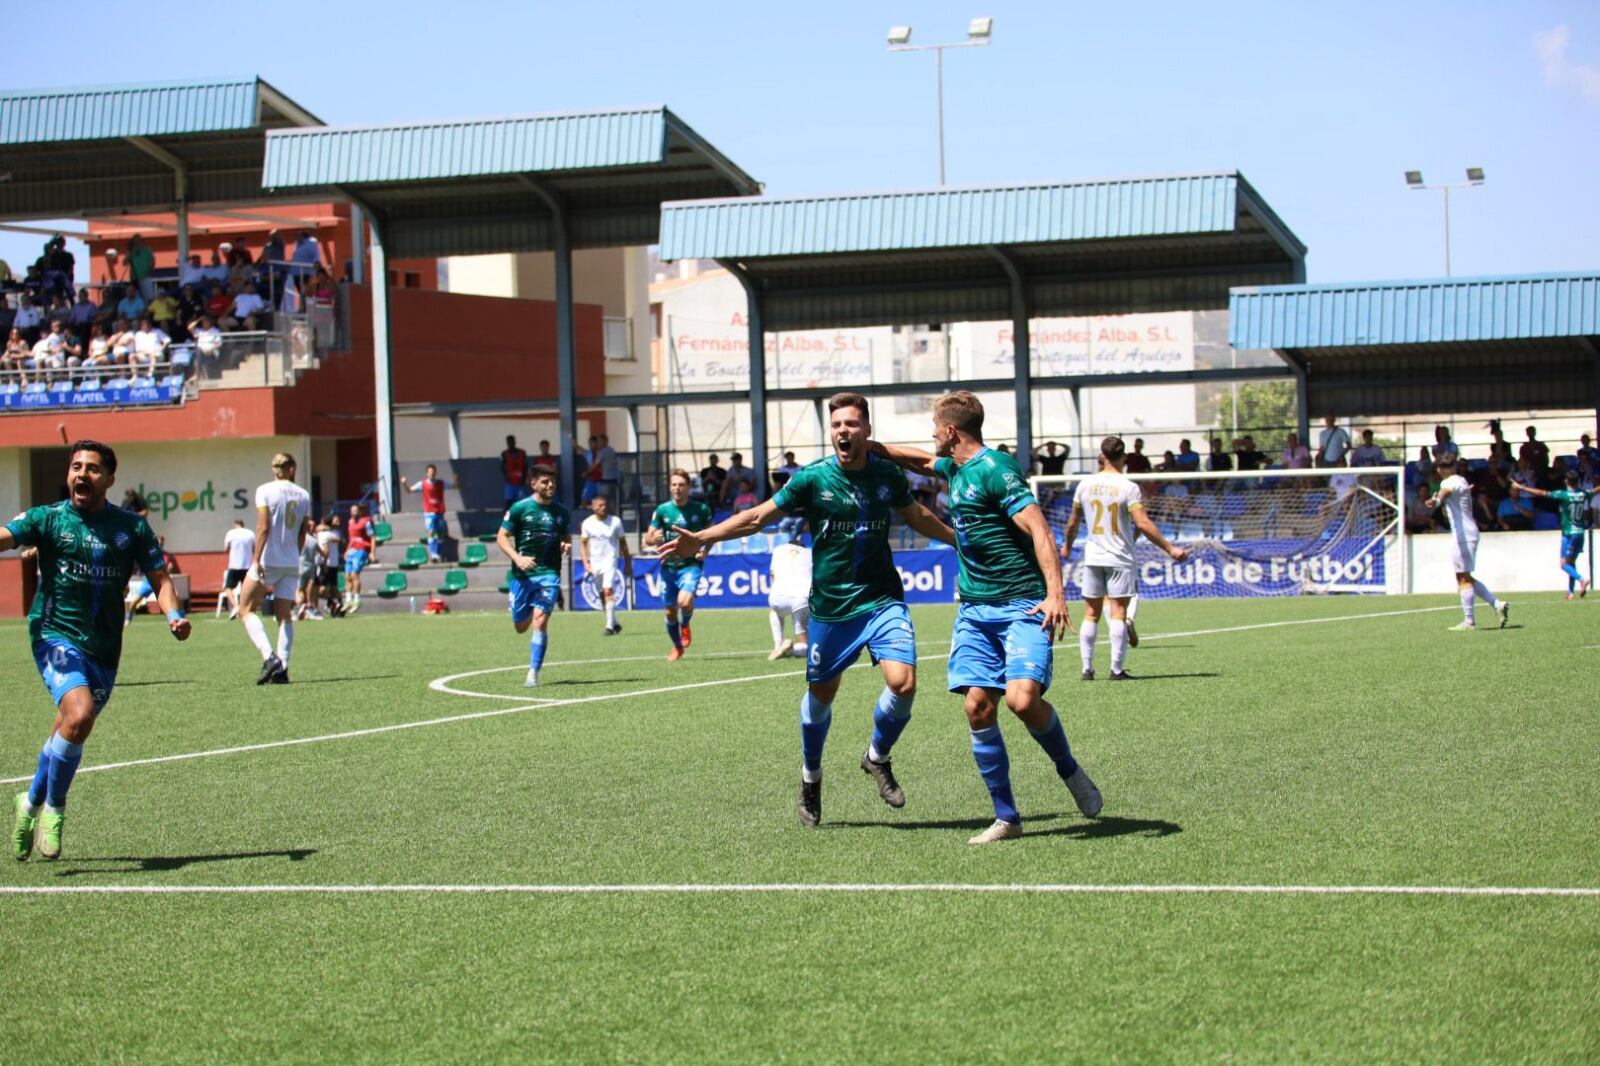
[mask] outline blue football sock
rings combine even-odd
[[[545,631],[534,631],[530,637],[529,652],[529,661],[530,669],[536,671],[540,669],[545,656],[548,636]]]
[[[808,775],[820,775],[823,751],[831,723],[832,706],[816,701],[808,690],[800,703],[800,722],[803,762],[804,769]]]
[[[679,610],[681,625],[690,625],[694,611],[694,607],[684,607],[680,606]]]
[[[1020,817],[1016,808],[1009,776],[1009,758],[999,726],[992,726],[985,729],[971,731],[971,744],[974,758],[986,786],[991,795],[997,819],[1020,824]]]
[[[36,808],[40,807],[46,799],[50,762],[50,740],[47,740],[40,752],[35,773],[28,792],[28,802],[31,807]],[[52,734],[52,741],[56,734]]]
[[[674,647],[681,650],[682,646],[681,637],[681,627],[678,622],[668,621],[666,624],[666,631]]]
[[[64,809],[68,790],[82,758],[83,745],[67,741],[58,733],[48,742],[49,768],[46,801],[49,807],[59,811]]]
[[[1058,716],[1053,710],[1051,720],[1041,731],[1035,732],[1030,729],[1030,734],[1056,766],[1059,776],[1064,780],[1077,771],[1078,765],[1072,755],[1064,728]]]
[[[1583,579],[1581,573],[1578,571],[1573,563],[1563,562],[1561,568],[1564,573],[1566,573],[1569,579],[1569,592],[1573,590]]]
[[[878,761],[887,761],[893,746],[909,722],[914,696],[898,696],[886,686],[876,704],[873,716],[874,727],[871,744],[871,755]]]

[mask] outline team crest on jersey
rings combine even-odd
[[[974,500],[978,494],[976,486],[968,485],[963,490],[962,495],[969,500]]]
[[[886,485],[880,485],[877,490],[877,496],[880,501],[886,502],[890,499],[891,493],[890,487]]]
[[[820,494],[820,497],[825,500],[834,500],[834,495],[831,490],[823,489]]]
[[[125,549],[128,545],[130,538],[128,533],[119,531],[114,536],[114,542],[119,549]]]

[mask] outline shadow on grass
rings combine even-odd
[[[1087,840],[1139,835],[1155,838],[1170,836],[1183,832],[1182,827],[1176,823],[1160,819],[1142,819],[1107,816],[1092,820],[1078,820],[1081,816],[1075,812],[1063,813],[1058,812],[1024,816],[1025,836],[1064,836]],[[993,823],[992,818],[971,818],[915,821],[847,821],[823,822],[823,828],[885,828],[904,831],[929,830],[943,830],[980,831]],[[1032,828],[1040,823],[1058,822],[1068,818],[1076,819],[1070,824],[1063,824],[1041,829]]]
[[[1224,676],[1217,672],[1154,673],[1141,672],[1136,674],[1131,674],[1128,680],[1135,681],[1181,679],[1212,679]]]
[[[565,687],[644,682],[649,679],[641,677],[632,677],[628,678],[576,679],[549,681],[540,681],[539,689]]]
[[[79,864],[126,864],[119,867],[96,865],[57,871],[57,877],[70,877],[91,874],[159,872],[178,870],[197,864],[268,858],[286,858],[292,862],[298,862],[316,853],[316,849],[295,849],[175,856],[117,856],[76,858],[68,861]]]
[[[395,679],[402,676],[398,674],[386,674],[384,675],[368,675],[341,677],[315,678],[305,679],[295,678],[290,681],[291,686],[297,685],[341,683]]]
[[[116,687],[121,688],[178,685],[191,685],[197,683],[194,679],[160,679],[158,680],[132,681],[118,681]]]

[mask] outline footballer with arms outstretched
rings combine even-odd
[[[993,801],[995,823],[968,841],[977,846],[1020,836],[1023,828],[1011,785],[1008,754],[996,715],[1001,698],[1048,756],[1083,814],[1094,818],[1103,807],[1100,792],[1072,755],[1058,712],[1044,697],[1052,680],[1053,642],[1070,623],[1052,532],[1014,457],[986,446],[982,437],[984,410],[979,398],[966,390],[939,396],[933,407],[934,456],[915,448],[874,443],[873,448],[907,469],[947,480],[960,569],[960,605],[952,634],[948,673],[949,691],[963,695],[974,760]]]
[[[1137,571],[1135,563],[1135,539],[1139,532],[1176,562],[1188,558],[1188,550],[1169,543],[1145,510],[1140,487],[1123,473],[1126,461],[1125,442],[1118,436],[1108,436],[1102,440],[1099,457],[1101,470],[1078,484],[1061,551],[1062,562],[1068,561],[1079,529],[1087,517],[1088,533],[1085,544],[1082,588],[1085,611],[1079,634],[1083,681],[1094,680],[1093,656],[1099,621],[1106,599],[1110,599],[1111,681],[1132,680],[1124,668],[1129,640],[1128,608],[1131,599],[1137,595]]]
[[[676,538],[658,550],[663,561],[690,559],[713,543],[753,535],[781,514],[803,514],[813,535],[807,690],[801,701],[802,777],[797,816],[803,825],[814,828],[821,820],[822,755],[841,678],[865,648],[882,673],[886,685],[874,706],[872,739],[859,765],[876,783],[881,798],[893,808],[903,807],[906,798],[893,773],[889,753],[909,720],[916,686],[916,639],[889,540],[890,515],[897,514],[920,534],[954,545],[954,533],[912,497],[905,473],[895,464],[871,453],[869,403],[859,394],[841,391],[828,401],[833,454],[801,469],[771,498],[701,532],[679,527]]]
[[[1443,507],[1452,533],[1452,557],[1464,619],[1451,630],[1462,631],[1475,629],[1474,598],[1482,599],[1497,613],[1500,629],[1508,625],[1509,603],[1496,598],[1492,592],[1472,575],[1480,532],[1473,513],[1470,484],[1457,471],[1458,458],[1454,452],[1446,452],[1435,464],[1435,471],[1441,479],[1440,488],[1424,504],[1430,509]]]
[[[82,757],[83,748],[114,687],[123,641],[122,592],[136,568],[143,571],[167,617],[169,631],[181,642],[190,636],[190,623],[182,614],[159,543],[143,517],[107,503],[106,494],[115,482],[117,459],[112,448],[91,439],[71,444],[67,476],[69,499],[21,513],[0,529],[0,552],[16,547],[37,548],[40,584],[29,614],[29,635],[37,668],[58,709],[50,736],[41,750],[31,787],[15,796],[14,858],[27,861],[36,845],[42,858],[53,860],[61,855],[67,793]]]

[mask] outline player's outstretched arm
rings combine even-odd
[[[956,546],[956,538],[953,530],[924,506],[919,503],[914,502],[908,506],[896,509],[896,513],[915,531],[932,540],[936,540],[951,546]]]
[[[1153,544],[1160,548],[1175,561],[1182,561],[1190,555],[1187,549],[1171,544],[1160,531],[1143,506],[1136,504],[1129,507],[1129,513],[1137,529]]]
[[[8,551],[14,548],[18,547],[18,543],[9,528],[0,524],[0,552]]]
[[[658,557],[663,560],[670,558],[689,559],[716,543],[743,538],[759,532],[780,510],[771,500],[767,500],[706,529],[698,532],[675,526],[676,538],[658,549]]]
[[[1032,611],[1041,615],[1041,628],[1051,632],[1053,640],[1059,638],[1061,631],[1074,632],[1068,611],[1060,565],[1054,561],[1055,551],[1054,540],[1041,508],[1034,502],[1011,517],[1012,522],[1031,539],[1046,585],[1046,598]]]
[[[1551,496],[1551,492],[1532,486],[1522,484],[1513,480],[1509,485],[1509,492],[1510,496],[1528,495],[1540,498],[1546,498]]]
[[[170,631],[179,642],[188,639],[191,631],[191,624],[187,618],[183,616],[174,586],[169,577],[167,569],[159,568],[148,571],[146,575],[155,593],[157,601],[167,618]]]
[[[870,439],[868,448],[875,454],[890,460],[905,469],[927,476],[935,476],[934,464],[937,457],[931,453],[912,447],[901,445],[893,445]]]

